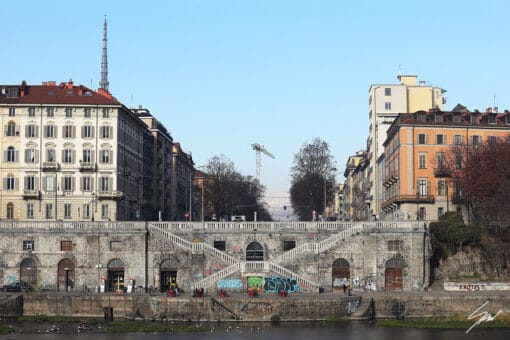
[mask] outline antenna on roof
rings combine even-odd
[[[107,26],[106,13],[105,16],[103,30],[103,44],[102,51],[101,72],[101,80],[99,84],[99,87],[107,92],[109,92],[108,72],[107,51]]]
[[[493,97],[493,106],[496,107],[496,94],[494,94]]]

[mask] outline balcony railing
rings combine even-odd
[[[444,166],[434,167],[434,176],[437,178],[441,178],[450,177],[451,175],[450,171]]]
[[[37,190],[24,190],[22,195],[24,199],[25,198],[38,198],[39,196],[39,191]]]
[[[411,203],[424,204],[432,204],[436,201],[435,200],[434,196],[430,195],[397,195],[392,197],[383,203],[382,208],[384,209],[389,207],[393,204]]]
[[[42,170],[45,171],[57,171],[59,167],[57,162],[43,162],[42,165]]]
[[[399,174],[396,172],[390,172],[385,178],[383,182],[384,187],[388,187],[395,183],[399,180]]]
[[[97,195],[98,199],[119,199],[123,197],[123,192],[119,191],[107,191],[101,190],[97,192]]]
[[[86,162],[80,161],[80,171],[85,172],[90,171],[94,171],[96,168],[95,163],[91,162]]]

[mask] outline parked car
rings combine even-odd
[[[2,286],[1,289],[2,291],[7,292],[21,292],[22,289],[21,286],[20,282],[13,282]]]

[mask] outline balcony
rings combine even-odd
[[[91,162],[86,162],[80,161],[80,171],[83,172],[92,172],[96,170],[96,166],[95,163]]]
[[[37,190],[24,190],[22,194],[22,197],[25,199],[35,199],[39,198],[39,191]]]
[[[42,170],[44,171],[53,172],[58,171],[59,167],[58,163],[56,162],[43,162],[42,165]]]
[[[383,186],[388,187],[395,183],[399,180],[399,174],[396,172],[390,172],[385,178],[383,182]]]
[[[392,206],[392,205],[399,204],[412,203],[419,204],[434,204],[435,200],[434,196],[430,195],[396,195],[387,200],[382,204],[382,208],[383,210]]]
[[[100,199],[120,199],[124,197],[123,192],[119,191],[98,191],[97,194],[97,198]]]
[[[444,166],[434,167],[434,176],[437,178],[446,178],[451,176],[451,172]]]
[[[466,200],[462,194],[458,193],[454,193],[452,196],[452,204],[466,204]]]

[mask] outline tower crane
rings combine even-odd
[[[268,156],[269,157],[274,159],[276,157],[271,153],[265,149],[265,147],[257,143],[253,143],[252,145],[251,143],[252,149],[256,151],[256,176],[258,181],[260,182],[260,178],[261,158],[261,152]]]

